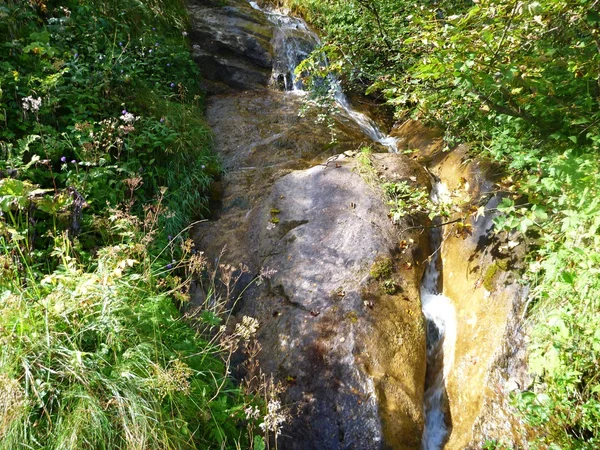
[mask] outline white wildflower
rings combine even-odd
[[[25,111],[29,111],[30,110],[35,113],[40,109],[42,101],[41,98],[34,98],[31,96],[27,96],[29,97],[25,97],[22,101],[22,106]]]
[[[262,279],[269,279],[278,272],[276,269],[271,269],[267,267],[262,267],[264,268],[261,268],[259,276]]]
[[[542,266],[541,262],[537,261],[534,261],[529,267],[529,271],[533,273],[536,273],[541,271],[542,270]]]
[[[281,433],[281,425],[286,421],[286,416],[281,408],[281,403],[277,400],[270,400],[267,405],[267,413],[264,418],[264,422],[259,425],[261,429],[265,432],[269,431],[275,433],[275,437],[278,437]]]
[[[245,340],[249,340],[251,336],[255,334],[259,327],[259,323],[257,319],[248,316],[244,316],[241,323],[236,324],[235,330],[234,334]]]
[[[121,115],[120,119],[124,122],[127,123],[131,123],[135,121],[137,119],[136,116],[131,113],[127,112],[125,112]]]
[[[254,406],[255,407],[249,406],[244,410],[246,417],[247,420],[253,419],[257,419],[260,415],[260,411],[258,407]]]

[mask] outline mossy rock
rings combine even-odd
[[[388,278],[392,275],[393,269],[393,263],[391,258],[380,258],[375,261],[371,267],[370,275],[373,279],[380,280]]]
[[[495,284],[501,273],[507,271],[509,268],[510,259],[500,259],[495,261],[488,267],[484,275],[483,280],[483,284],[486,290],[493,292],[495,288]]]

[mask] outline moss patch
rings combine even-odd
[[[484,275],[483,280],[483,285],[487,291],[493,292],[495,288],[495,284],[497,280],[501,273],[508,270],[509,266],[509,259],[500,259],[502,260],[497,260],[488,267]]]
[[[382,258],[375,261],[372,266],[370,272],[370,276],[374,279],[379,280],[383,279],[388,278],[392,275],[393,265],[393,261],[389,258]]]

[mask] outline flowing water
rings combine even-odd
[[[425,428],[422,443],[422,450],[437,450],[442,448],[448,435],[448,421],[445,414],[447,399],[445,388],[445,381],[453,362],[456,337],[456,314],[451,300],[441,294],[442,274],[441,248],[443,237],[443,229],[440,225],[442,219],[438,217],[433,220],[430,236],[432,254],[424,275],[421,286],[421,294],[422,310],[426,320],[427,328],[427,370],[424,406],[425,418]],[[434,203],[444,202],[448,192],[443,184],[434,182],[431,198]]]
[[[447,400],[445,392],[445,381],[454,358],[454,345],[456,338],[456,326],[455,311],[451,300],[441,294],[441,263],[442,227],[431,230],[432,255],[422,281],[421,292],[422,310],[427,322],[427,375],[424,406],[425,418],[425,428],[422,444],[423,450],[437,450],[442,448],[448,435],[448,426],[444,411]],[[304,21],[276,11],[262,9],[254,2],[249,2],[253,8],[263,11],[269,20],[276,25],[273,41],[275,60],[272,78],[273,85],[282,90],[298,95],[306,95],[301,79],[295,73],[296,68],[320,43],[317,35],[310,30]],[[388,148],[390,152],[397,152],[397,139],[385,134],[370,117],[353,109],[336,78],[330,76],[326,81],[341,113],[358,125],[365,135],[375,142],[380,143]],[[434,183],[432,194],[432,202],[443,202],[446,191],[442,183]],[[435,218],[434,225],[439,223],[439,218]]]
[[[295,74],[295,70],[301,62],[305,60],[320,43],[318,36],[310,30],[306,23],[302,20],[277,11],[262,9],[254,2],[249,2],[253,8],[263,11],[267,18],[276,25],[273,41],[273,46],[275,54],[275,59],[272,77],[273,84],[280,89],[299,95],[305,95],[304,87],[300,78]],[[383,133],[376,123],[368,116],[353,109],[342,89],[339,80],[330,75],[325,82],[329,83],[329,89],[340,111],[343,115],[357,124],[366,136],[375,142],[382,144],[391,152],[397,152],[397,139]]]

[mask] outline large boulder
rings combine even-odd
[[[192,44],[194,58],[206,79],[217,81],[238,89],[254,89],[268,85],[273,65],[271,42],[273,35],[273,24],[269,22],[263,13],[252,8],[249,3],[241,0],[231,0],[221,5],[213,5],[201,0],[192,0],[187,4],[191,22],[190,37]]]
[[[419,287],[427,246],[427,235],[402,223],[395,226],[388,217],[388,208],[379,192],[358,174],[362,167],[352,153],[368,140],[342,118],[331,125],[315,122],[315,110],[299,117],[300,100],[292,95],[274,91],[212,97],[207,116],[215,132],[215,144],[229,170],[222,181],[221,204],[212,221],[201,224],[195,231],[196,244],[211,257],[221,255],[221,263],[246,264],[253,276],[268,268],[276,271],[268,281],[248,285],[237,305],[235,318],[251,315],[259,320],[260,367],[287,386],[283,401],[291,407],[291,418],[278,442],[281,449],[419,449],[423,427],[423,394],[425,374],[425,333],[419,298]],[[403,155],[375,154],[371,170],[391,180],[417,184],[429,182],[426,172],[419,165]]]

